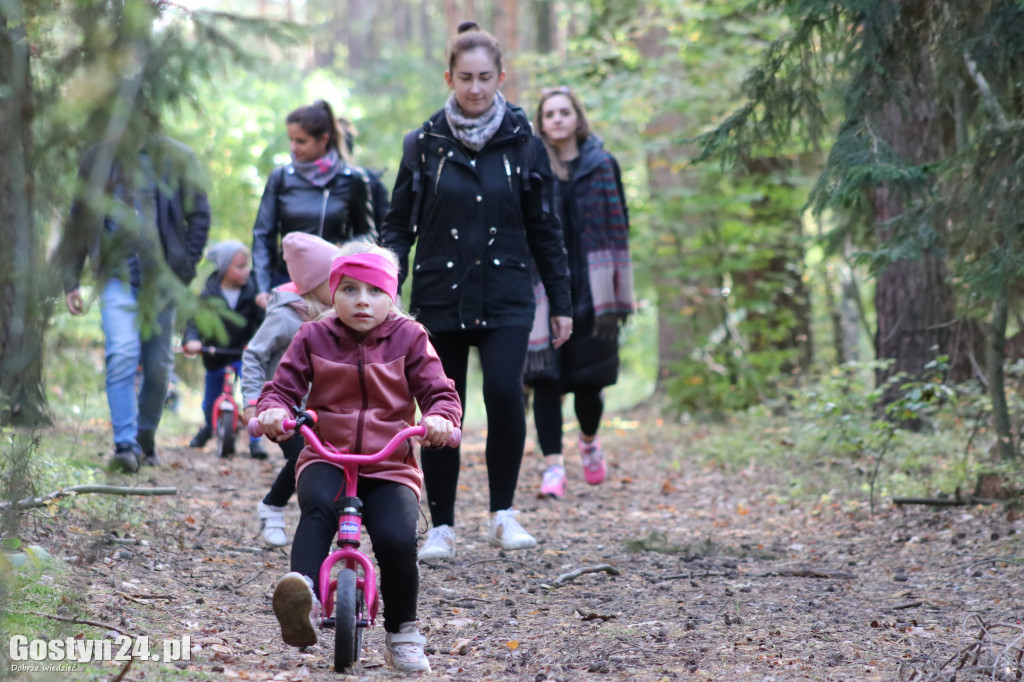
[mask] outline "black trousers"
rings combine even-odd
[[[538,442],[544,455],[560,454],[562,450],[563,423],[562,418],[562,390],[558,381],[536,382],[533,388],[533,413],[538,436]],[[582,433],[588,437],[596,434],[599,428],[604,406],[602,388],[586,388],[578,387],[574,392],[574,409]]]
[[[419,575],[416,561],[417,541],[418,502],[415,492],[404,484],[359,477],[358,494],[363,504],[363,523],[372,543],[380,577],[380,590],[384,605],[384,627],[387,632],[396,633],[402,623],[417,620]],[[301,513],[292,546],[291,569],[311,578],[318,588],[319,568],[332,549],[337,532],[339,515],[334,501],[344,495],[344,474],[342,470],[324,462],[314,462],[304,469],[298,481],[298,499]]]
[[[283,507],[287,505],[296,489],[296,462],[304,446],[304,438],[298,433],[289,440],[279,444],[286,461],[268,492],[264,498],[263,503],[270,506]]]
[[[486,458],[490,498],[490,512],[511,508],[513,502],[525,445],[526,423],[522,389],[522,375],[530,329],[523,327],[505,327],[486,331],[460,331],[434,334],[432,342],[441,359],[445,372],[454,382],[465,411],[466,406],[466,382],[470,347],[478,347],[483,378],[483,395],[487,421]],[[454,512],[460,467],[460,448],[421,449],[421,459],[432,525],[454,525]]]

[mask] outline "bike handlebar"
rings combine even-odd
[[[307,424],[303,423],[299,428],[308,445],[319,455],[329,461],[339,464],[353,463],[364,464],[371,464],[385,459],[391,455],[401,443],[410,438],[418,438],[426,435],[426,426],[420,425],[407,427],[398,432],[379,452],[371,454],[364,454],[340,452],[319,439],[314,432]],[[262,436],[263,432],[257,418],[248,421],[248,432],[253,438]],[[461,431],[460,427],[455,427],[453,435],[449,439],[445,447],[457,447],[461,440]],[[285,431],[294,430],[299,420],[294,418],[284,418],[282,425]]]

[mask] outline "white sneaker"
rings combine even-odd
[[[285,507],[279,507],[270,505],[260,502],[257,507],[257,513],[260,520],[261,534],[265,542],[272,546],[278,547],[287,545],[288,541],[285,531],[286,524],[284,518]]]
[[[454,559],[456,555],[456,535],[454,529],[448,525],[441,525],[430,529],[424,544],[417,556],[418,560],[425,563],[432,563],[447,560]]]
[[[290,645],[300,647],[313,646],[317,641],[316,626],[321,610],[320,602],[315,596],[312,579],[297,572],[289,572],[280,580],[275,589],[272,602],[274,612],[279,622],[284,642]]]
[[[419,634],[418,623],[414,621],[401,624],[399,633],[386,633],[384,658],[388,666],[397,671],[409,673],[414,672],[431,672],[429,661],[424,652],[425,637]]]
[[[491,545],[507,550],[525,549],[535,547],[537,543],[536,539],[524,530],[515,517],[520,513],[516,510],[508,509],[497,511],[491,521],[488,533],[488,540]]]

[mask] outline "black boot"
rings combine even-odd
[[[139,446],[135,443],[120,443],[115,445],[115,452],[109,466],[111,470],[126,473],[134,473],[138,471],[140,454]]]
[[[188,447],[197,448],[201,448],[205,446],[208,441],[213,437],[212,428],[208,425],[203,425],[197,432],[190,442]]]
[[[158,467],[161,466],[161,462],[157,455],[155,448],[155,432],[152,431],[140,430],[137,435],[137,440],[142,452],[141,465]]]

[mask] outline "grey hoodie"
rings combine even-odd
[[[242,360],[241,386],[244,406],[252,404],[259,398],[264,383],[272,378],[278,364],[301,325],[305,321],[300,312],[305,310],[305,300],[294,292],[274,290],[268,304],[265,320],[258,329],[243,353]]]

